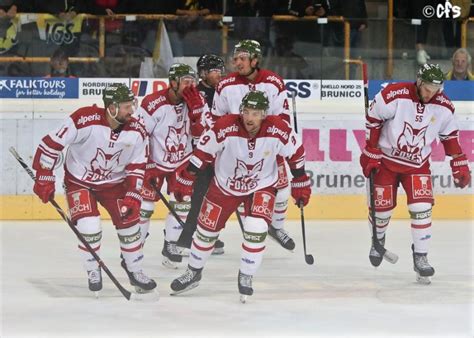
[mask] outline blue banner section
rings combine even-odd
[[[474,81],[444,81],[444,91],[445,93],[451,101],[474,101]],[[372,100],[377,93],[388,83],[405,82],[412,82],[410,81],[406,81],[396,80],[392,81],[380,80],[369,80],[369,99]]]
[[[78,82],[78,78],[44,78],[10,77],[0,77],[0,98],[17,98],[52,99],[64,98],[69,99],[75,99],[79,97]]]

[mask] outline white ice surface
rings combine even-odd
[[[370,243],[368,226],[362,221],[307,221],[306,227],[308,252],[314,255],[315,263],[312,267],[303,262],[300,222],[288,221],[287,228],[296,240],[297,247],[294,253],[286,251],[270,239],[261,269],[254,279],[254,295],[244,304],[240,304],[237,288],[237,276],[240,258],[240,228],[232,221],[220,236],[225,243],[225,256],[211,256],[203,272],[203,278],[198,288],[178,296],[170,296],[169,283],[184,271],[185,264],[178,270],[168,270],[161,265],[162,234],[163,222],[154,221],[145,249],[145,272],[157,280],[161,299],[157,302],[127,302],[105,274],[100,299],[94,299],[87,287],[86,275],[79,260],[74,234],[64,222],[27,221],[1,222],[1,337],[143,337],[240,336],[251,337],[340,336],[379,337],[384,336],[473,337],[473,221],[434,221],[429,261],[437,271],[430,286],[416,284],[412,268],[410,227],[408,221],[393,221],[387,234],[387,248],[400,256],[395,266],[385,262],[377,269],[371,267],[367,256]],[[111,271],[127,289],[132,290],[119,263],[118,239],[110,222],[103,222],[104,238],[100,255]]]

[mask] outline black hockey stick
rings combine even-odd
[[[125,289],[110,271],[103,261],[101,259],[95,252],[89,244],[84,238],[71,221],[67,215],[52,197],[49,201],[75,234],[79,240],[98,263],[101,268],[102,268],[122,294],[127,300],[130,300],[132,296],[132,293]],[[32,179],[35,181],[35,175],[26,163],[17,152],[13,146],[8,149]]]
[[[369,176],[369,189],[370,211],[372,230],[372,242],[376,251],[386,260],[394,265],[398,259],[397,255],[387,250],[380,242],[377,237],[376,227],[375,208],[375,197],[374,178],[375,172],[376,171],[372,170]],[[365,113],[367,117],[369,107],[368,90],[368,86],[367,65],[364,63],[362,63],[362,71],[364,87],[364,97]]]
[[[309,254],[307,254],[306,247],[305,225],[304,212],[304,207],[302,202],[300,202],[299,205],[300,212],[301,218],[302,233],[303,241],[303,246],[304,252],[305,262],[310,265],[314,264],[314,259],[313,255]]]
[[[305,262],[311,266],[314,262],[314,258],[311,254],[307,254],[306,247],[306,234],[305,230],[304,211],[304,207],[301,201],[298,206],[299,206],[301,218],[301,222],[302,236],[304,252]],[[298,132],[297,126],[296,105],[296,90],[292,95],[292,105],[294,124],[294,129],[297,134]]]

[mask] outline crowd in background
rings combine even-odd
[[[182,0],[176,1],[118,0],[0,0],[0,56],[52,56],[59,47],[65,56],[98,56],[99,21],[95,19],[84,19],[80,14],[111,16],[118,14],[163,14],[178,15],[179,20],[165,20],[174,57],[198,57],[205,53],[222,54],[221,27],[226,24],[229,30],[229,45],[241,39],[252,38],[262,43],[264,56],[268,57],[270,65],[286,77],[297,78],[317,78],[325,70],[330,74],[341,65],[325,67],[321,63],[330,64],[332,58],[342,59],[344,43],[344,26],[336,21],[323,26],[314,20],[286,21],[272,20],[273,15],[290,15],[298,18],[313,17],[342,16],[349,19],[351,58],[382,58],[382,44],[386,39],[376,45],[377,39],[367,38],[370,22],[372,32],[385,33],[385,22],[372,21],[382,16],[368,9],[368,4],[382,3],[375,0],[266,0]],[[110,76],[123,65],[128,66],[125,76],[138,76],[140,64],[138,60],[153,56],[159,33],[156,20],[127,20],[111,17],[105,21],[106,45],[105,56],[112,58],[100,65],[103,75]],[[412,40],[413,58],[417,64],[423,64],[432,58],[448,60],[461,45],[461,20],[474,14],[472,0],[451,0],[452,4],[461,7],[461,15],[455,19],[449,17],[442,20],[422,20],[422,24],[410,28],[414,33]],[[440,0],[394,0],[394,15],[398,19],[407,21],[411,18],[424,19],[422,12],[425,5],[445,2]],[[0,75],[39,75],[44,67],[12,63],[0,65]],[[438,53],[435,47],[430,50],[429,31],[437,32],[442,31],[443,53]],[[97,73],[97,65],[74,65],[77,76],[90,76]],[[18,13],[40,13],[36,18],[18,20]],[[206,19],[214,14],[232,18],[232,20]],[[404,49],[405,37],[395,36],[396,42]],[[32,29],[19,29],[30,23]],[[361,43],[363,37],[370,42]],[[319,62],[319,67],[313,65]]]

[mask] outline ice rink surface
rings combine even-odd
[[[211,256],[203,272],[203,278],[198,288],[178,296],[170,296],[169,283],[184,271],[185,262],[179,270],[170,270],[160,265],[163,236],[163,222],[154,220],[145,249],[145,272],[157,280],[161,299],[156,302],[127,302],[104,273],[104,287],[98,300],[88,291],[86,274],[79,260],[74,234],[63,221],[1,222],[1,337],[220,337],[231,336],[254,337],[336,336],[381,337],[385,336],[400,337],[473,337],[473,221],[434,221],[429,261],[437,270],[430,286],[415,284],[410,246],[411,240],[409,221],[393,221],[387,233],[387,248],[400,256],[395,266],[384,261],[378,269],[372,268],[367,257],[370,243],[368,227],[364,221],[306,221],[308,252],[314,255],[315,264],[311,266],[305,263],[302,250],[300,222],[288,221],[287,228],[296,241],[297,247],[294,253],[286,251],[275,242],[267,239],[267,249],[261,269],[254,279],[254,294],[245,305],[240,303],[237,287],[237,275],[239,267],[241,234],[237,223],[231,221],[221,235],[226,253],[221,256]],[[119,248],[118,239],[109,221],[103,223],[104,237],[100,255],[111,271],[127,289],[132,290],[119,263]]]

